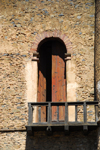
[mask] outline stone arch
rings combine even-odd
[[[59,31],[57,30],[56,30],[53,32],[47,31],[37,35],[35,39],[35,40],[32,45],[31,50],[32,53],[37,51],[39,43],[43,40],[47,38],[51,38],[52,37],[61,39],[64,43],[67,50],[67,53],[72,53],[72,45],[68,37],[69,36],[67,36]]]
[[[75,76],[75,70],[73,68],[73,61],[71,59],[71,55],[69,55],[73,53],[71,41],[70,40],[66,34],[64,34],[61,32],[57,30],[53,31],[55,32],[48,31],[42,32],[44,33],[39,34],[35,37],[34,42],[33,41],[32,46],[30,50],[31,58],[32,61],[27,62],[30,64],[27,67],[27,74],[29,74],[29,77],[27,77],[28,81],[28,87],[29,90],[28,91],[27,97],[28,101],[32,101],[33,99],[33,102],[37,102],[37,96],[38,98],[37,94],[38,86],[37,87],[38,79],[38,59],[39,61],[38,54],[38,47],[41,42],[45,40],[47,41],[47,40],[51,38],[55,38],[59,39],[63,42],[65,46],[67,51],[65,60],[66,64],[66,69],[67,67],[66,71],[67,77],[66,75],[67,85],[66,91],[67,93],[67,99],[65,100],[70,101],[73,99],[73,101],[76,101],[75,91],[76,89]],[[34,121],[32,122],[36,122],[37,118],[36,115],[37,111],[38,110],[34,109]],[[75,114],[74,110],[70,110],[71,113]],[[75,86],[72,87],[71,85],[75,85]],[[31,82],[29,82],[29,81],[33,81]],[[29,79],[30,76],[30,80]],[[30,87],[31,85],[31,89]],[[71,121],[73,121],[72,119]],[[74,67],[75,69],[75,66]]]

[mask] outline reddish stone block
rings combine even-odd
[[[45,37],[44,31],[41,35],[41,38],[42,40],[46,38]]]
[[[60,35],[60,31],[57,30],[57,36],[59,39]]]
[[[57,30],[55,30],[54,33],[54,37],[57,37]]]
[[[34,42],[32,44],[31,51],[37,51],[38,46],[40,42],[46,38],[55,37],[56,38],[60,38],[64,43],[66,47],[67,51],[68,52],[72,52],[71,42],[70,41],[67,36],[60,31],[58,30],[53,31],[55,32],[47,31],[37,35]]]
[[[66,35],[63,39],[63,40],[65,44],[67,40],[68,42],[68,37]]]

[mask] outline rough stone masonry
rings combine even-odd
[[[95,93],[94,92],[94,47],[95,25],[95,0],[1,0],[0,3],[0,132],[1,130],[0,139],[0,150],[14,150],[19,149],[23,150],[28,149],[40,150],[51,149],[66,149],[95,150],[97,149],[99,135],[98,137],[95,130],[92,132],[85,138],[82,133],[78,132],[78,136],[76,132],[73,132],[70,136],[65,138],[63,134],[60,136],[55,134],[54,137],[49,138],[43,133],[38,134],[34,137],[27,136],[25,130],[26,130],[25,125],[27,125],[28,115],[28,105],[27,105],[30,100],[35,101],[29,97],[35,96],[28,92],[33,90],[31,88],[35,89],[34,85],[31,83],[32,75],[35,76],[34,67],[32,69],[31,60],[32,52],[30,51],[34,42],[35,42],[38,35],[41,35],[46,32],[55,33],[53,32],[58,31],[67,36],[71,43],[72,48],[71,61],[71,67],[68,68],[71,73],[73,81],[69,81],[68,89],[74,91],[74,96],[71,98],[69,93],[69,99],[73,99],[76,101],[93,101]],[[94,109],[89,107],[88,110],[88,120],[94,120],[94,115],[92,115]],[[96,53],[98,65],[99,67],[99,51]],[[43,142],[43,146],[40,141],[41,137],[44,139],[44,144]],[[55,141],[51,147],[49,143],[52,143],[52,139]],[[28,141],[33,144],[29,147]],[[12,129],[15,132],[7,132]],[[96,72],[99,72],[98,66],[97,68]],[[81,120],[80,114],[79,115],[79,120]],[[38,142],[40,143],[41,147],[39,147]],[[97,81],[99,81],[99,73],[98,77]],[[96,26],[98,31],[99,27]],[[97,48],[99,50],[99,44]],[[59,145],[56,145],[58,141]],[[77,143],[75,146],[75,141]],[[80,112],[82,111],[79,109]],[[98,9],[99,12],[99,6]]]

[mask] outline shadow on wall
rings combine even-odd
[[[52,136],[48,136],[44,133],[46,132],[36,132],[35,131],[34,136],[31,136],[27,135],[26,142],[26,149],[24,150],[97,150],[98,141],[97,130],[93,130],[95,131],[91,131],[87,136],[83,135],[83,133],[78,131],[71,132],[70,135],[66,136],[65,137],[64,132],[54,132]]]

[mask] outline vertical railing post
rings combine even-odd
[[[28,125],[32,124],[33,118],[33,109],[31,103],[28,103],[29,111],[29,112],[28,116],[29,114],[28,119]]]
[[[87,121],[87,106],[85,101],[83,105],[84,107],[84,122],[83,129],[85,136],[88,132],[88,126],[86,125]]]
[[[50,135],[52,135],[52,129],[50,124],[51,122],[52,117],[51,116],[52,112],[51,114],[51,102],[49,102],[48,105],[48,119],[47,117],[48,126],[46,130],[47,130],[47,134]]]
[[[77,105],[75,105],[75,122],[77,122]]]
[[[57,106],[57,122],[59,122],[59,106]]]
[[[49,125],[51,122],[51,103],[49,101],[48,106],[48,118],[47,119]]]
[[[39,106],[38,111],[38,121],[40,124],[41,120],[41,106]]]
[[[64,129],[65,131],[65,135],[68,135],[69,134],[69,130],[68,119],[68,104],[69,103],[65,102],[65,125]]]
[[[65,125],[68,125],[68,104],[69,103],[65,102]]]
[[[87,123],[87,109],[86,102],[84,102],[84,123]]]
[[[97,123],[98,119],[98,105],[95,105],[95,120]]]

